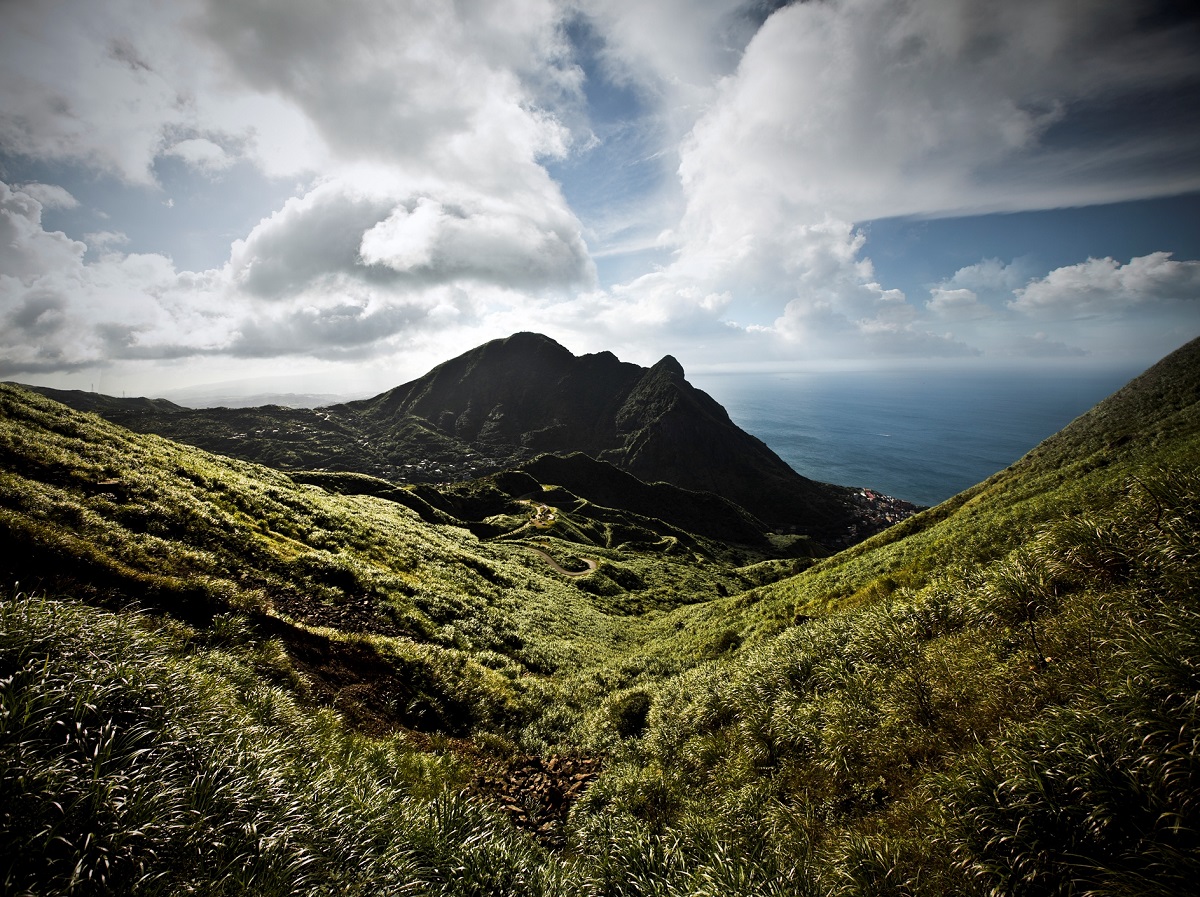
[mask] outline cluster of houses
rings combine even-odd
[[[855,490],[851,493],[850,499],[862,512],[857,522],[847,527],[846,544],[852,544],[904,520],[923,510],[920,506],[870,489],[863,488]]]

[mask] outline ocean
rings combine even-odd
[[[1142,368],[1115,370],[1059,368],[994,371],[929,370],[837,371],[782,373],[711,373],[689,376],[689,381],[723,405],[738,426],[762,440],[799,473],[812,479],[847,486],[866,487],[921,505],[935,505],[1004,468],[1137,375]]]

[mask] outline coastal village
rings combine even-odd
[[[836,547],[845,547],[856,543],[895,524],[903,521],[925,509],[921,506],[871,489],[861,488],[851,492],[850,500],[862,513],[861,519],[847,527],[844,541]]]

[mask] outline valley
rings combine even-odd
[[[935,508],[918,509],[869,489],[816,483],[798,476],[687,381],[671,357],[646,370],[604,354],[578,359],[542,336],[521,334],[474,350],[378,398],[324,409],[203,409],[0,385],[0,709],[0,875],[10,893],[475,894],[616,895],[1183,893],[1200,868],[1200,769],[1195,724],[1200,699],[1200,340],[1183,347],[1011,466]]]

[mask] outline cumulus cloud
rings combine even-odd
[[[0,37],[0,76],[7,87],[0,95],[0,147],[27,157],[82,164],[140,186],[155,184],[155,159],[177,147],[175,154],[195,163],[213,165],[218,159],[212,148],[190,142],[222,135],[243,146],[243,154],[274,176],[312,169],[328,158],[316,133],[287,97],[248,90],[235,78],[210,42],[197,40],[193,25],[207,15],[203,0],[148,4],[132,0],[115,0],[101,4],[69,0],[50,0],[44,3],[6,5]]]
[[[175,156],[195,168],[210,174],[214,174],[226,170],[235,163],[235,159],[222,146],[207,138],[195,137],[178,141],[164,151],[165,155]]]
[[[920,325],[917,311],[898,290],[885,290],[876,283],[862,284],[858,289],[859,299],[852,305],[826,300],[794,300],[788,304],[771,329],[794,347],[801,358],[818,359],[857,357],[906,357],[917,356],[950,357],[978,354],[976,350],[947,333],[936,333]],[[855,307],[862,314],[853,318],[846,312]],[[873,294],[872,301],[864,301]]]
[[[680,148],[679,176],[686,209],[670,233],[676,256],[653,281],[634,280],[625,289],[649,302],[664,280],[674,283],[677,297],[732,295],[727,314],[751,322],[781,308],[770,327],[801,351],[854,354],[962,353],[970,340],[989,344],[984,325],[1033,303],[1038,290],[1009,310],[1005,304],[1032,276],[1024,261],[982,260],[932,287],[929,299],[919,307],[877,279],[854,221],[889,216],[1038,208],[1148,195],[1200,186],[1198,173],[1173,155],[1182,144],[1200,150],[1200,136],[1173,118],[1159,129],[1126,127],[1130,110],[1122,104],[1145,91],[1188,90],[1194,57],[1186,28],[1146,27],[1136,4],[1119,2],[1082,8],[1068,0],[1019,0],[1000,11],[983,2],[880,4],[863,0],[786,5],[767,17],[736,65],[717,85]],[[1087,128],[1073,128],[1074,116],[1105,102],[1110,115],[1087,118]],[[1125,161],[1119,177],[1098,162],[1114,153]],[[945,322],[968,325],[962,337],[944,331]],[[627,56],[636,55],[637,41],[627,39],[620,47]],[[678,311],[681,322],[703,310]]]
[[[1091,259],[1079,264],[1059,268],[1015,291],[1015,298],[1008,304],[1012,310],[1038,318],[1061,319],[1085,318],[1171,304],[1200,302],[1200,261],[1174,261],[1168,252],[1156,252],[1122,264],[1111,258]]]
[[[10,5],[0,35],[0,73],[7,88],[0,96],[0,146],[26,156],[85,163],[137,184],[155,183],[154,160],[170,154],[211,173],[243,157],[271,175],[287,175],[367,161],[403,165],[408,170],[519,185],[545,178],[535,159],[564,152],[572,137],[546,108],[577,101],[579,79],[557,26],[558,6],[550,0],[506,0],[490,3],[430,4],[414,0],[356,0],[340,4],[281,4],[265,0],[179,0],[170,4],[117,0],[101,5],[79,0],[51,0],[47,3]]]
[[[116,361],[143,358],[165,359],[201,354],[220,344],[229,325],[227,312],[220,311],[226,304],[215,285],[183,280],[163,256],[121,255],[113,253],[92,264],[77,264],[22,279],[0,275],[0,312],[4,325],[0,334],[0,372],[6,374],[76,370],[84,367],[108,365]]]
[[[1112,108],[1063,145],[1055,135],[1092,101],[1126,99],[1149,90],[1192,89],[1195,61],[1191,29],[1145,28],[1139,3],[1078,4],[1070,0],[1018,0],[999,9],[985,2],[879,4],[870,0],[833,0],[787,6],[770,17],[748,46],[737,72],[722,85],[720,98],[698,123],[684,149],[681,173],[698,210],[740,197],[753,202],[775,193],[788,206],[822,209],[850,221],[897,215],[1049,207],[1197,188],[1200,176],[1178,153],[1183,145],[1200,151],[1200,137],[1185,119],[1168,115],[1161,123],[1172,140],[1127,127],[1130,110]],[[1097,163],[1115,155],[1123,158],[1123,175]],[[1148,172],[1156,167],[1157,188],[1147,185]]]
[[[603,36],[604,44],[601,53],[608,77],[617,83],[630,84],[650,95],[663,97],[682,115],[688,114],[687,105],[706,101],[712,93],[716,79],[732,72],[742,51],[769,11],[772,4],[723,0],[659,0],[653,4],[633,0],[597,0],[577,6]]]
[[[0,181],[0,275],[10,280],[28,280],[43,271],[73,267],[86,250],[86,244],[71,239],[61,232],[46,232],[42,226],[42,213],[45,207],[38,195],[45,196],[46,190],[36,188],[33,192],[13,188]]]
[[[557,7],[547,0],[503,0],[494,3],[432,4],[411,0],[364,0],[343,4],[282,5],[268,0],[235,3],[213,0],[198,21],[202,35],[218,50],[240,84],[262,93],[282,95],[303,111],[336,157],[354,161],[392,162],[425,173],[432,169],[461,176],[516,176],[538,177],[531,162],[537,155],[563,153],[568,136],[554,117],[540,113],[541,104],[577,89],[578,75],[564,55],[565,48],[555,27]],[[538,75],[522,80],[523,71]]]
[[[1044,333],[1019,352],[1068,354],[1074,344],[1052,323],[1121,312],[1195,309],[1196,265],[1158,253],[1127,263],[1093,260],[1036,277],[1021,261],[982,260],[931,286],[928,299],[911,299],[875,273],[859,223],[873,218],[1082,204],[1198,189],[1200,134],[1184,113],[1197,91],[1189,28],[1146,18],[1135,1],[1014,0],[1001,8],[981,0],[833,0],[789,5],[751,0],[462,0],[383,0],[290,4],[267,0],[179,0],[175,2],[50,0],[5,6],[0,34],[0,152],[115,178],[150,200],[196,207],[187,191],[259,172],[264,182],[294,184],[290,200],[275,197],[258,224],[220,235],[229,263],[190,275],[139,243],[139,230],[120,221],[101,231],[61,186],[34,183],[0,192],[0,311],[5,370],[48,370],[122,359],[299,356],[364,360],[446,331],[445,346],[536,324],[621,346],[639,339],[734,345],[739,351],[795,358],[965,353],[992,344],[1001,328],[1014,347],[1033,317]],[[582,21],[590,28],[603,76],[641,103],[626,143],[672,183],[634,216],[628,203],[634,188],[582,224],[550,171],[567,171],[603,138],[590,130],[587,103],[604,93],[587,84],[572,39]],[[658,266],[601,286],[584,238],[599,234],[657,250]],[[85,243],[42,226],[46,210],[55,226],[72,215]]]
[[[365,264],[381,266],[400,275],[432,283],[466,279],[533,291],[584,284],[594,277],[593,267],[573,216],[562,214],[547,216],[545,208],[522,208],[520,204],[483,197],[451,197],[440,201],[428,196],[417,196],[396,206],[387,218],[363,233],[359,256]]]
[[[417,299],[409,302],[335,301],[320,305],[307,304],[269,315],[256,315],[240,323],[236,334],[228,347],[229,354],[239,357],[270,358],[301,352],[320,358],[355,359],[368,357],[379,350],[378,343],[403,332],[411,330],[429,317],[433,307]]]
[[[84,240],[90,250],[103,252],[112,248],[128,244],[129,240],[128,236],[122,232],[105,230],[103,231],[91,232],[84,234]]]
[[[365,191],[345,182],[329,182],[288,203],[232,247],[231,270],[238,285],[263,298],[278,298],[325,285],[335,287],[349,280],[401,289],[470,280],[535,292],[586,283],[595,277],[576,219],[564,209],[500,199],[444,187],[442,200],[410,190]]]
[[[993,314],[990,308],[982,302],[974,291],[967,289],[932,288],[930,300],[925,304],[928,310],[939,317],[951,320],[973,320],[989,317]]]
[[[498,310],[515,313],[537,301],[527,296],[548,290],[557,276],[571,282],[591,274],[577,234],[550,248],[536,226],[497,214],[455,218],[427,199],[425,204],[434,209],[429,230],[409,236],[431,249],[414,269],[399,265],[394,233],[375,234],[377,249],[389,251],[390,265],[361,257],[364,237],[404,205],[359,194],[344,184],[327,184],[288,204],[234,247],[229,264],[206,272],[181,272],[163,255],[122,252],[125,235],[111,231],[88,235],[99,256],[89,261],[88,245],[42,228],[42,204],[29,194],[0,183],[0,374],[65,371],[132,360],[165,360],[192,357],[267,358],[302,355],[330,359],[364,359],[388,352],[440,329],[475,327],[482,316]]]
[[[731,299],[729,293],[701,292],[698,287],[681,285],[671,278],[659,273],[651,273],[630,284],[582,295],[570,302],[539,311],[539,316],[586,335],[591,331],[614,343],[627,343],[631,331],[636,332],[642,342],[661,344],[664,338],[685,340],[713,335],[729,328],[722,319]]]
[[[1008,293],[1027,282],[1031,274],[1024,260],[1016,260],[1006,263],[997,258],[987,258],[973,265],[960,268],[949,278],[938,285],[937,289],[952,291],[962,289],[968,290],[976,294],[990,294],[995,295]]]
[[[223,272],[179,273],[165,256],[111,251],[90,262],[85,259],[88,247],[57,232],[46,232],[41,223],[42,204],[34,196],[0,182],[0,359],[0,370],[4,375],[73,370],[128,359],[167,359],[220,351],[228,345],[240,313]],[[118,235],[109,233],[98,236],[97,245],[110,249],[119,244]]]
[[[68,371],[122,359],[182,357],[221,348],[236,313],[221,272],[179,273],[168,258],[156,254],[105,252],[95,261],[86,261],[87,245],[41,227],[41,203],[31,195],[0,182],[0,357],[2,373]],[[118,244],[118,234],[100,235],[99,243],[109,247]]]
[[[36,200],[45,209],[73,209],[79,207],[79,202],[71,193],[61,186],[34,182],[21,185],[19,189],[24,193]]]
[[[284,297],[325,281],[357,273],[365,276],[369,274],[359,262],[359,247],[364,233],[389,215],[390,205],[386,198],[361,194],[341,184],[325,184],[300,197],[288,200],[281,209],[255,227],[246,238],[235,242],[232,248],[230,266],[234,281],[249,293],[266,298]]]

